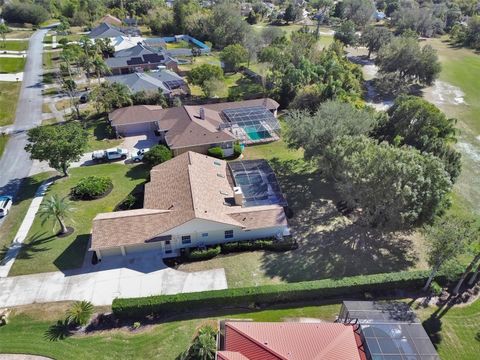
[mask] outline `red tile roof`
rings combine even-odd
[[[354,331],[352,326],[338,323],[295,323],[235,322],[225,322],[225,351],[238,352],[250,360],[362,360],[358,349]]]

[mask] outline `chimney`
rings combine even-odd
[[[264,98],[263,102],[263,106],[266,107],[267,107],[268,103],[268,99],[266,98]]]
[[[233,189],[234,193],[234,197],[235,205],[242,206],[243,206],[244,196],[243,198],[243,193],[241,187],[234,187]]]
[[[200,107],[199,112],[200,118],[201,120],[205,120],[205,109],[202,107]]]

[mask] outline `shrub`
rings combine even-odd
[[[237,288],[171,295],[163,295],[138,298],[113,299],[112,310],[118,318],[141,318],[151,315],[158,315],[170,312],[195,311],[203,309],[221,309],[227,307],[247,306],[252,303],[271,304],[299,301],[316,300],[363,293],[367,291],[371,292],[398,289],[419,289],[428,277],[431,271],[407,271],[392,273],[365,275],[335,279],[329,279],[273,285],[266,285],[254,287]],[[445,281],[444,276],[439,275],[436,280],[440,282]]]
[[[112,189],[113,185],[112,180],[108,177],[98,176],[94,176],[83,177],[71,190],[71,195],[73,199],[90,200],[100,198],[106,194]]]
[[[134,322],[132,328],[135,330],[140,328],[141,327],[141,323],[139,322]]]
[[[92,303],[85,301],[78,301],[73,303],[66,313],[68,322],[77,325],[86,325],[92,315],[94,309]]]
[[[218,147],[213,147],[208,149],[208,155],[216,158],[221,159],[224,157],[224,153],[222,148]]]
[[[442,292],[442,286],[437,283],[438,282],[433,281],[430,286],[430,288],[434,296],[440,296]]]
[[[197,249],[190,251],[191,252],[187,254],[187,259],[195,261],[206,260],[213,258],[221,253],[221,249],[220,246],[216,246],[211,248],[203,249]]]
[[[242,146],[238,143],[234,145],[234,154],[237,158],[238,157],[242,154]]]
[[[167,147],[163,145],[155,145],[147,152],[145,154],[143,158],[143,161],[147,164],[153,167],[166,161],[170,160],[172,158],[172,154],[171,150]]]
[[[139,209],[143,207],[143,192],[134,192],[136,193],[129,194],[122,202],[117,205],[116,210],[116,211],[120,210],[124,210]]]

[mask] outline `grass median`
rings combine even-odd
[[[15,73],[22,72],[24,68],[26,60],[25,58],[0,58],[0,73]]]
[[[14,122],[18,99],[20,91],[21,86],[21,82],[0,82],[0,126],[3,126],[11,124]]]

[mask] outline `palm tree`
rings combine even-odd
[[[96,56],[92,61],[92,67],[97,77],[99,84],[101,83],[100,80],[101,76],[105,74],[110,73],[110,70],[103,59],[99,56]]]
[[[86,325],[92,315],[94,308],[91,302],[85,301],[76,301],[67,311],[67,318],[68,322],[77,325]]]
[[[53,220],[54,224],[54,228],[57,223],[59,224],[61,229],[60,233],[64,234],[68,232],[67,226],[66,228],[64,220],[69,217],[73,209],[70,202],[65,199],[67,198],[61,198],[57,195],[52,195],[51,197],[43,202],[40,207],[39,213],[43,220],[42,224],[51,219]]]
[[[216,347],[216,332],[211,326],[207,325],[200,328],[198,335],[195,339],[192,345],[193,358],[201,360],[211,360],[215,359]]]

